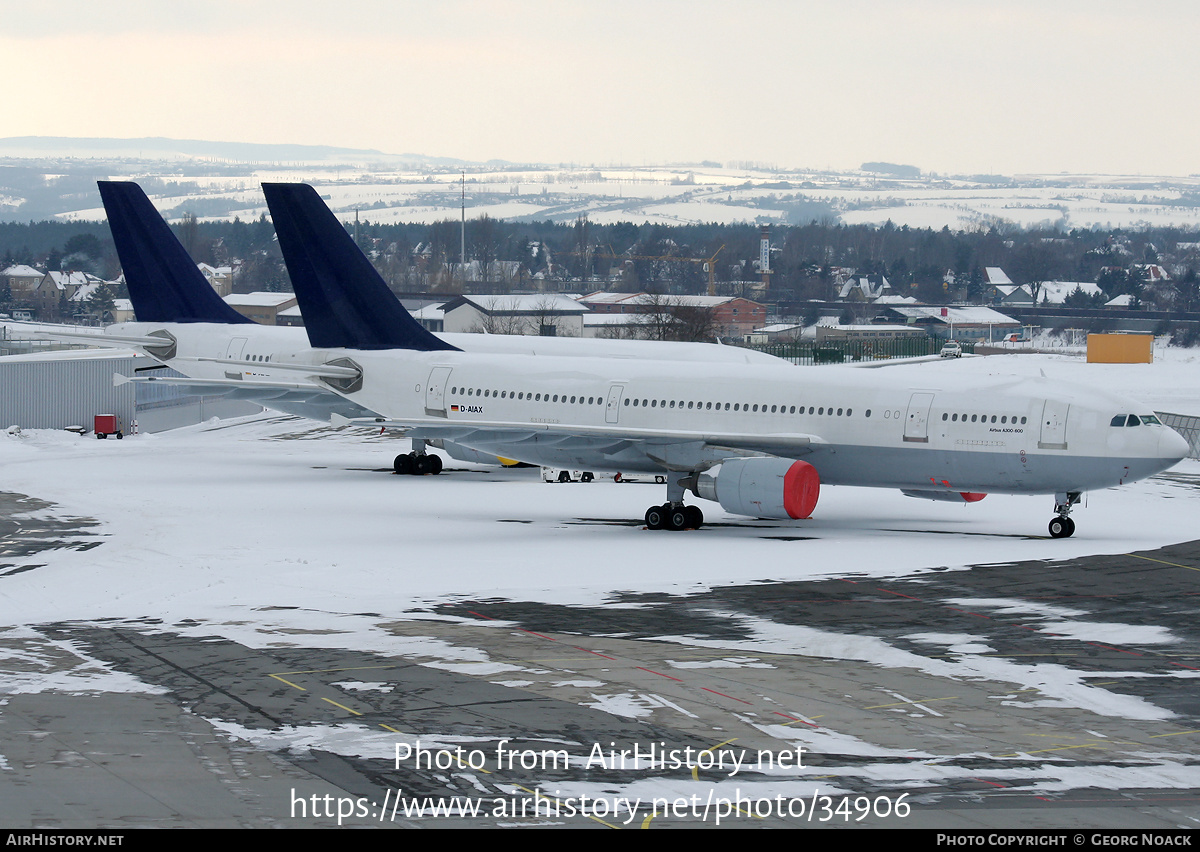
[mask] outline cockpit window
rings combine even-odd
[[[1132,414],[1126,415],[1122,414],[1114,417],[1109,425],[1116,427],[1124,426],[1131,427],[1142,425],[1162,425],[1161,421],[1153,414],[1134,415]]]

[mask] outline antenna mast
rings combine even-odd
[[[462,275],[464,283],[466,279],[465,254],[465,169],[462,173],[461,194],[460,202],[461,207],[460,246],[460,263],[462,271]]]

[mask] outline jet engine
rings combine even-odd
[[[695,476],[691,489],[701,498],[716,501],[728,512],[752,517],[782,519],[802,519],[810,517],[819,499],[820,481],[816,468],[806,462],[777,458],[738,458],[724,461],[714,472],[705,471]]]

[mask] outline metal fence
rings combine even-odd
[[[748,347],[784,359],[798,365],[812,365],[870,361],[937,355],[946,341],[928,337],[906,337],[901,338],[866,340],[829,340],[816,344],[810,341],[761,344]],[[964,353],[973,354],[975,344],[959,341]]]
[[[84,349],[89,348],[87,344],[79,343],[69,343],[41,338],[10,336],[5,327],[0,326],[0,356],[29,354],[52,351]]]

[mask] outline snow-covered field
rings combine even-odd
[[[863,172],[804,172],[710,166],[605,167],[566,165],[555,167],[515,166],[507,170],[466,169],[465,197],[468,217],[519,218],[569,222],[584,214],[597,223],[646,222],[666,225],[749,222],[804,224],[825,214],[802,203],[828,204],[828,214],[847,224],[893,224],[933,228],[971,229],[1006,222],[1029,227],[1085,227],[1200,226],[1200,211],[1184,195],[1197,189],[1196,177],[1095,175],[1023,175],[1012,185],[926,175],[910,180]],[[144,174],[199,186],[195,199],[227,201],[228,213],[204,217],[251,220],[266,212],[259,182],[313,182],[343,220],[357,213],[366,220],[384,222],[432,222],[459,218],[462,199],[461,173],[453,170],[429,171],[310,164],[285,170],[268,168],[233,177],[190,175],[175,162],[165,171]],[[102,220],[103,210],[91,207],[60,213],[62,219]],[[184,210],[189,195],[155,198],[160,209]],[[788,213],[786,203],[802,202],[799,212]],[[137,179],[143,175],[118,175],[114,179]]]

